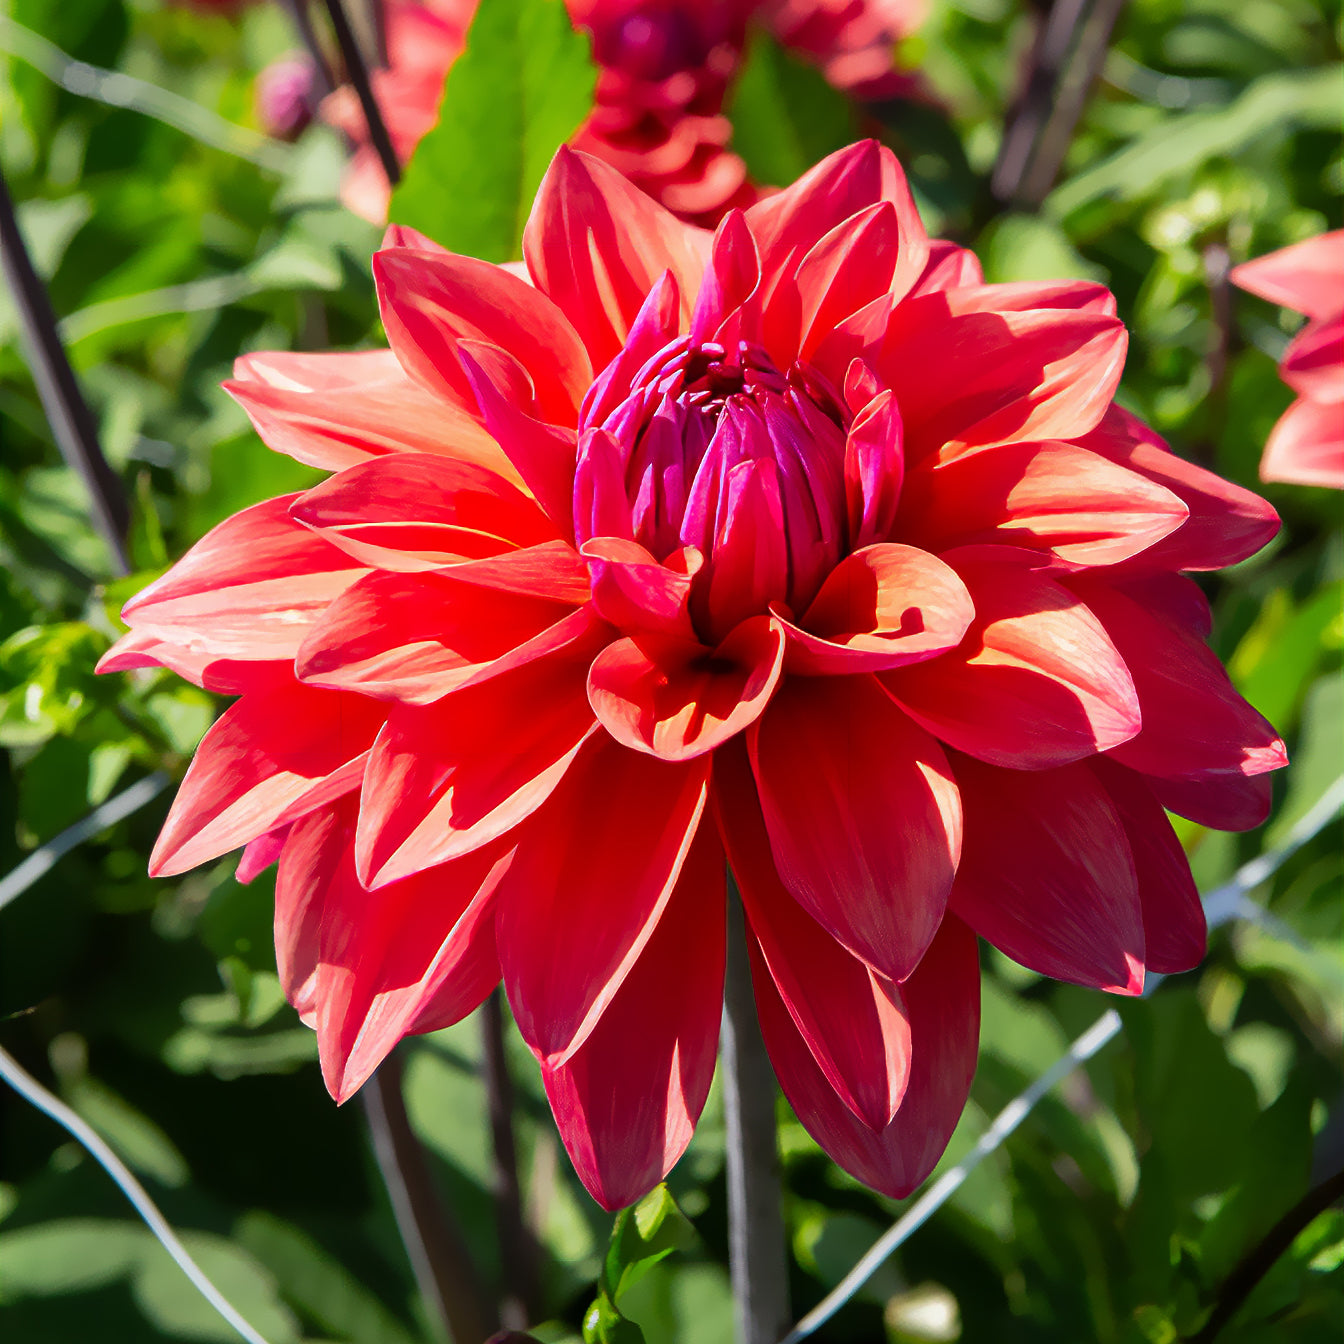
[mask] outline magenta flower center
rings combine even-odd
[[[617,526],[662,562],[681,548],[694,548],[702,560],[692,601],[692,615],[702,638],[716,643],[739,621],[779,603],[792,614],[803,612],[832,568],[850,548],[844,475],[845,438],[849,415],[838,395],[817,372],[798,363],[784,374],[760,347],[740,341],[735,349],[683,337],[664,347],[637,372],[624,399],[592,426],[607,431],[606,451],[615,451],[624,503]],[[610,510],[575,507],[580,542],[613,526]],[[591,490],[591,475],[580,470],[575,491]]]

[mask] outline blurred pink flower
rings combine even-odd
[[[257,118],[266,133],[281,139],[295,139],[306,127],[313,117],[315,77],[311,59],[302,54],[294,54],[277,60],[265,67],[258,76],[254,88],[254,102]]]
[[[1309,320],[1288,347],[1280,364],[1281,377],[1299,395],[1271,431],[1261,462],[1261,480],[1344,489],[1344,229],[1315,237],[1235,267],[1230,280],[1246,291],[1305,315]]]
[[[458,1021],[502,979],[520,1032],[537,1057],[565,1145],[590,1192],[608,1208],[630,1203],[663,1177],[688,1143],[713,1075],[724,972],[725,856],[743,896],[761,1027],[780,1082],[801,1121],[838,1163],[878,1190],[903,1197],[931,1171],[958,1120],[975,1067],[980,1005],[976,933],[1042,975],[1135,995],[1146,970],[1185,971],[1204,954],[1204,912],[1164,808],[1230,830],[1262,822],[1283,743],[1236,691],[1207,643],[1209,606],[1184,571],[1227,566],[1255,552],[1279,526],[1265,501],[1171,454],[1151,431],[1113,404],[1127,341],[1110,293],[1091,283],[985,285],[974,255],[926,235],[896,158],[871,140],[833,155],[788,188],[706,231],[681,222],[598,159],[562,148],[541,185],[517,265],[492,267],[393,226],[373,263],[389,350],[245,356],[230,389],[270,447],[335,473],[313,489],[256,505],[221,524],[124,609],[131,630],[101,663],[104,671],[158,664],[238,699],[203,739],[153,852],[151,871],[176,874],[243,845],[242,880],[279,858],[275,944],[284,991],[316,1033],[327,1087],[344,1101],[402,1036]]]

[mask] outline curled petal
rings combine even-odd
[[[238,695],[250,690],[266,690],[291,681],[293,674],[292,661],[287,658],[259,660],[221,659],[183,644],[160,638],[144,630],[133,629],[121,637],[100,659],[95,668],[95,673],[102,674],[154,667],[168,668],[191,683],[219,694]]]
[[[267,692],[249,694],[230,706],[203,738],[174,801],[149,861],[151,875],[169,875],[183,872],[238,847],[358,786],[366,753],[385,718],[380,705],[361,696],[306,687],[292,680]]]
[[[789,637],[787,664],[791,672],[806,675],[844,674],[889,669],[920,662],[957,647],[976,616],[971,597],[958,573],[938,558],[911,546],[886,543],[870,546],[843,559],[829,575],[798,627],[785,622]]]
[[[902,424],[896,401],[890,389],[878,392],[871,371],[859,360],[854,360],[846,376],[846,396],[851,405],[861,400],[862,406],[851,425],[845,443],[844,474],[851,549],[856,549],[889,539],[899,506],[905,471]]]
[[[676,552],[662,565],[644,547],[633,541],[601,536],[584,543],[581,552],[591,568],[593,606],[602,617],[617,628],[632,633],[658,634],[693,641],[694,635],[688,611],[692,582],[702,563],[699,553],[689,547]]]
[[[1108,794],[1086,763],[1041,771],[1006,771],[957,756],[952,763],[964,806],[966,843],[951,898],[951,909],[983,938],[1020,963],[1053,978],[1133,995],[1142,991],[1145,959],[1144,923],[1135,870],[1124,829]]]
[[[558,540],[454,565],[451,576],[455,581],[497,591],[541,598],[577,606],[587,602],[590,596],[588,568],[580,554],[566,541]]]
[[[452,401],[471,403],[472,393],[457,360],[461,340],[485,342],[509,353],[527,371],[543,414],[554,423],[573,425],[579,404],[592,378],[592,367],[582,343],[562,311],[544,295],[496,265],[467,257],[405,249],[391,249],[375,253],[373,265],[381,312],[390,345],[405,370],[426,388]]]
[[[779,684],[784,659],[785,635],[777,619],[761,616],[742,623],[713,652],[698,645],[664,640],[626,638],[606,646],[589,671],[588,697],[597,718],[618,743],[672,761],[687,760],[713,750],[759,718]]]
[[[759,311],[752,301],[760,281],[760,263],[754,241],[740,210],[732,210],[726,215],[715,234],[709,263],[700,286],[690,326],[690,338],[697,343],[716,340],[732,349],[739,340],[756,340]]]
[[[1065,563],[1092,566],[1110,565],[1139,554],[1183,526],[1190,509],[1174,492],[1144,476],[1070,443],[1008,443],[944,460],[924,457],[910,473],[902,502],[900,536],[937,552],[953,547],[977,544],[1015,545],[1049,552]]]
[[[1022,770],[1063,764],[1116,746],[1134,736],[1141,727],[1139,703],[1129,669],[1101,623],[1076,595],[1034,567],[1041,559],[1014,547],[971,547],[947,552],[943,557],[965,582],[974,602],[976,619],[959,648],[930,661],[882,674],[887,690],[917,721],[947,744],[989,763]]]
[[[777,871],[787,891],[847,948],[889,979],[903,981],[919,962],[941,920],[961,848],[961,809],[942,749],[886,696],[874,677],[861,676],[790,680],[779,690],[767,713],[748,730],[747,744]]]
[[[562,1139],[587,1190],[609,1211],[635,1202],[664,1177],[685,1150],[705,1102],[714,1070],[723,995],[725,929],[723,855],[712,827],[701,826],[665,908],[648,941],[587,1038],[562,1065],[542,1065],[542,1076]]]
[[[744,902],[749,931],[756,941],[775,988],[824,1077],[859,1120],[878,1132],[896,1115],[910,1074],[910,1027],[900,988],[842,948],[787,892],[777,876],[746,753],[730,747],[715,756],[713,801],[734,877]]]
[[[520,836],[514,862],[501,888],[497,930],[502,968],[510,1004],[523,1037],[541,1062],[553,1068],[565,1063],[590,1035],[650,940],[679,877],[699,824],[708,791],[708,761],[669,763],[625,748],[600,733],[590,744],[545,811],[537,815]]]
[[[954,915],[948,914],[920,964],[900,989],[910,1026],[911,1067],[903,1101],[889,1125],[877,1132],[860,1121],[839,1097],[811,1053],[775,987],[758,944],[751,942],[754,987],[763,1036],[783,1092],[806,1129],[836,1162],[867,1185],[893,1198],[904,1199],[930,1174],[951,1138],[966,1102],[977,1061],[980,1011],[979,967],[975,937]]]

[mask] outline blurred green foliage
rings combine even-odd
[[[220,518],[260,498],[305,486],[314,473],[264,448],[217,385],[245,350],[353,347],[378,341],[369,259],[379,234],[336,201],[344,147],[321,125],[259,166],[134,110],[75,96],[20,59],[0,17],[0,157],[110,458],[133,499],[132,578],[115,578],[77,482],[62,466],[20,353],[13,307],[0,294],[0,873],[131,780],[159,766],[179,773],[218,705],[165,672],[94,679],[90,667],[116,634],[119,603]],[[1339,0],[1135,0],[1125,9],[1058,182],[1037,214],[996,211],[986,186],[1030,46],[1034,11],[1008,0],[942,0],[900,54],[927,82],[925,101],[860,112],[760,36],[731,107],[737,145],[761,181],[785,182],[857,131],[884,135],[902,154],[931,228],[976,246],[991,281],[1075,275],[1109,283],[1132,334],[1122,398],[1186,454],[1254,487],[1261,444],[1291,397],[1275,367],[1298,319],[1225,286],[1228,265],[1341,224]],[[1235,926],[1216,935],[1204,967],[1123,1008],[1123,1037],[1065,1082],[817,1337],[824,1340],[1169,1343],[1197,1334],[1227,1276],[1303,1191],[1344,1164],[1344,978],[1338,821],[1256,892],[1283,927]],[[169,882],[144,875],[162,801],[73,852],[0,916],[0,1043],[56,1088],[138,1174],[213,1278],[269,1339],[401,1344],[432,1338],[356,1106],[336,1110],[320,1084],[311,1034],[282,1000],[270,940],[271,877],[239,886],[231,860]],[[670,1183],[612,1224],[583,1193],[563,1158],[531,1057],[511,1033],[524,1201],[543,1253],[539,1339],[714,1343],[732,1338],[718,1090]],[[0,1094],[0,1337],[20,1343],[229,1339],[90,1159],[36,1111]],[[1206,891],[1286,834],[1338,776],[1343,726],[1340,497],[1321,490],[1271,486],[1285,531],[1263,554],[1205,584],[1216,610],[1215,641],[1243,692],[1286,733],[1293,758],[1266,828],[1240,837],[1180,827]],[[584,43],[563,29],[556,0],[484,0],[488,22],[447,88],[451,117],[420,149],[398,198],[408,223],[482,255],[511,254],[541,163],[582,112],[592,78]],[[260,3],[234,16],[150,0],[10,0],[4,14],[80,61],[130,74],[249,127],[256,71],[295,45],[281,6]],[[488,1286],[501,1283],[478,1028],[470,1021],[405,1049],[408,1113]],[[1104,1009],[1101,996],[1047,982],[987,953],[982,1066],[945,1166],[968,1152],[996,1112]],[[898,1212],[832,1166],[780,1101],[794,1308],[800,1315],[834,1285]],[[1344,1216],[1334,1209],[1310,1222],[1219,1338],[1227,1344],[1336,1341],[1344,1324]]]

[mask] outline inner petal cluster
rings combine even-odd
[[[783,373],[761,347],[741,339],[733,345],[683,336],[665,345],[636,372],[623,399],[582,427],[589,469],[576,474],[576,538],[580,543],[610,530],[639,543],[661,563],[683,550],[697,564],[690,614],[705,642],[719,642],[742,620],[776,606],[792,613],[803,611],[852,542],[847,533],[844,459],[849,413],[827,379],[798,362]],[[605,489],[621,499],[593,501]]]

